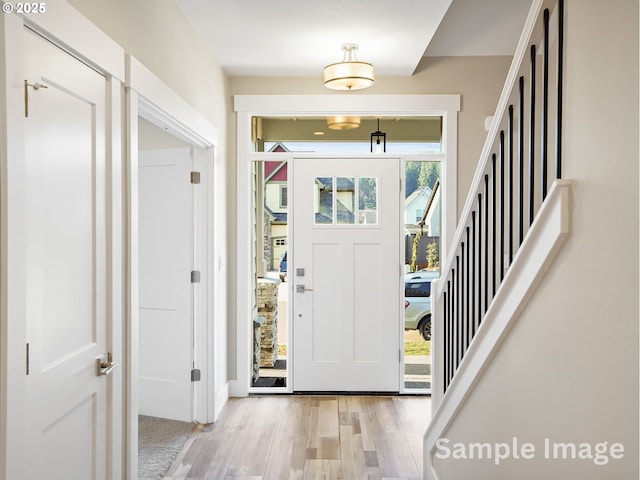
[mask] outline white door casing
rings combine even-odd
[[[128,360],[127,371],[129,383],[126,395],[126,415],[129,420],[127,432],[127,454],[126,471],[129,478],[136,478],[138,473],[138,441],[137,418],[139,407],[138,383],[139,373],[139,295],[138,175],[139,168],[138,115],[194,146],[194,158],[197,168],[202,172],[200,196],[195,200],[204,221],[200,244],[202,253],[202,292],[195,306],[204,313],[199,316],[203,321],[196,325],[196,363],[202,367],[202,379],[194,387],[196,420],[206,423],[213,422],[228,398],[226,374],[226,306],[225,287],[226,263],[225,228],[218,223],[214,226],[214,218],[224,218],[224,166],[217,160],[216,150],[220,143],[218,131],[204,116],[188,104],[161,80],[132,55],[126,55],[127,85],[125,95],[127,123],[130,129],[126,148],[128,229],[127,236],[128,255],[127,264],[129,283],[127,287],[128,303],[127,346]]]
[[[29,368],[26,385],[26,436],[29,461],[25,463],[26,478],[45,478],[56,479],[81,478],[108,479],[114,453],[108,445],[114,410],[119,401],[113,375],[97,376],[97,358],[113,349],[109,340],[114,314],[108,306],[111,297],[108,249],[112,226],[108,223],[107,206],[111,198],[108,190],[106,145],[108,82],[103,76],[29,30],[24,29],[25,77],[35,87],[29,87],[28,117],[25,121],[26,205],[24,214],[26,259],[25,271],[26,323],[29,348]],[[37,88],[37,82],[47,87]]]
[[[366,391],[399,392],[400,311],[400,161],[396,158],[299,158],[293,160],[293,247],[289,259],[288,280],[293,290],[293,390],[298,391]],[[375,197],[374,206],[364,204],[364,198]],[[364,182],[374,183],[373,190],[365,191]]]
[[[193,391],[190,373],[194,360],[193,338],[194,332],[194,291],[200,284],[190,282],[190,273],[194,266],[195,219],[194,214],[194,186],[189,182],[193,161],[190,147],[140,151],[139,158],[139,238],[140,243],[139,264],[139,344],[140,352],[139,375],[139,414],[184,421],[193,421]]]

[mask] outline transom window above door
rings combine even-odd
[[[364,117],[356,116],[344,117],[358,122],[347,123],[344,128],[337,128],[332,119],[343,117],[317,117],[309,116],[291,117],[253,117],[252,148],[254,152],[282,153],[287,152],[296,152],[330,154],[336,153],[343,154],[389,153],[400,155],[413,154],[436,154],[442,152],[442,116],[372,116]],[[384,150],[376,142],[371,135],[385,134]]]

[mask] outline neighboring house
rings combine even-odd
[[[339,177],[336,180],[336,222],[339,224],[351,224],[355,223],[355,186],[353,180],[349,178]],[[316,213],[316,223],[320,224],[333,223],[333,178],[316,178],[316,205],[315,209]]]
[[[413,230],[415,229],[415,225],[423,218],[428,203],[432,193],[432,189],[427,186],[423,187],[419,187],[405,199],[405,225]]]
[[[422,202],[422,197],[421,193],[429,192],[428,198],[424,203],[423,211],[417,221],[412,224],[408,222],[405,225],[406,236],[405,241],[405,265],[411,264],[414,252],[416,256],[416,265],[418,269],[427,267],[427,254],[429,245],[434,244],[438,252],[438,260],[439,258],[441,223],[440,181],[438,179],[431,190],[427,187],[417,190],[409,197],[407,197],[407,201],[413,198],[412,204],[418,204]],[[410,210],[406,207],[404,215],[409,216]],[[417,245],[414,238],[419,234]]]
[[[271,250],[269,270],[277,270],[280,259],[286,250],[287,246],[288,186],[287,188],[288,169],[287,162],[266,161],[264,164],[264,208],[267,215],[270,227],[269,245],[265,245],[265,249]],[[269,151],[274,152],[287,152],[286,147],[279,142]]]
[[[441,219],[441,197],[440,180],[437,180],[426,204],[426,206],[422,216],[418,221],[418,225],[420,228],[424,228],[424,232],[431,236],[436,237],[440,237]]]

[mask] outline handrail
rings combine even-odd
[[[562,93],[564,0],[534,0],[526,22],[476,170],[440,281],[434,284],[434,301],[442,304],[433,312],[442,311],[442,338],[433,346],[440,349],[441,371],[434,373],[434,392],[437,398],[445,394],[477,331],[546,198],[552,180],[562,178]],[[555,159],[554,177],[549,180],[549,165]]]

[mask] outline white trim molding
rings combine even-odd
[[[569,234],[570,228],[570,208],[571,180],[555,180],[548,195],[503,280],[482,322],[444,396],[442,394],[444,385],[442,336],[443,326],[442,304],[443,282],[435,282],[432,291],[435,305],[433,319],[433,338],[441,340],[434,347],[434,358],[432,400],[433,416],[424,438],[424,471],[427,479],[436,479],[437,475],[433,468],[432,456],[438,439],[444,437],[467,399],[471,396],[477,382],[489,365],[512,327],[529,300]]]
[[[394,115],[438,115],[450,111],[460,111],[460,95],[455,94],[433,95],[358,95],[354,96],[336,95],[238,95],[234,96],[234,112],[251,112],[256,115],[277,114],[282,115],[292,114],[303,115],[351,114],[370,115]]]
[[[127,53],[126,58],[126,86],[139,93],[139,114],[144,118],[191,144],[206,148],[213,146],[219,146],[219,135],[217,129],[201,114],[179,96],[135,57]]]
[[[137,478],[138,456],[138,434],[137,425],[138,403],[139,329],[138,299],[139,279],[138,263],[139,255],[138,220],[138,118],[143,117],[165,131],[194,146],[194,153],[203,175],[202,187],[206,188],[201,206],[206,220],[198,234],[203,241],[203,249],[200,255],[207,299],[203,308],[204,320],[196,325],[197,341],[194,350],[196,365],[204,370],[202,381],[194,385],[194,420],[206,423],[213,422],[228,399],[228,384],[217,385],[216,370],[216,359],[220,357],[214,347],[220,323],[225,323],[226,319],[216,314],[217,289],[222,286],[224,272],[216,269],[217,233],[214,227],[216,216],[220,214],[214,192],[216,154],[219,143],[218,129],[133,56],[126,54],[126,140],[127,204],[128,217],[127,232],[127,298],[127,387],[126,402],[127,436],[126,468],[129,478]]]
[[[125,76],[124,51],[116,42],[98,28],[65,0],[48,0],[45,5],[46,13],[27,15],[21,17],[25,25],[37,32],[65,50],[70,52],[84,62],[100,71],[123,81]],[[73,24],[73,28],[68,27]]]

